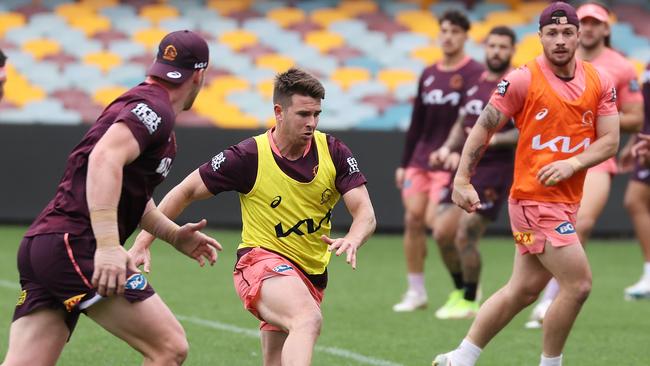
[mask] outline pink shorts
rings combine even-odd
[[[266,250],[257,246],[240,258],[236,265],[233,275],[235,288],[246,309],[259,319],[261,320],[260,329],[268,331],[283,331],[283,330],[264,321],[260,316],[256,308],[256,303],[261,293],[262,282],[269,278],[277,276],[292,276],[300,278],[307,287],[315,301],[320,306],[325,292],[313,285],[300,269],[296,268],[292,262],[285,258],[275,253]]]
[[[445,195],[451,180],[452,173],[447,171],[431,171],[414,167],[407,167],[405,173],[405,177],[402,192],[402,197],[406,198],[418,193],[426,193],[429,199],[434,202],[439,202]]]
[[[550,242],[554,247],[558,247],[580,243],[578,236],[575,229],[576,216],[579,204],[550,203],[526,200],[518,200],[510,198],[509,203],[509,215],[514,239],[520,254],[538,254],[543,253],[546,241]]]
[[[609,159],[608,159],[593,167],[588,170],[590,172],[601,172],[608,173],[613,176],[617,174],[618,172],[618,168],[617,164],[616,159],[617,158],[613,157]]]

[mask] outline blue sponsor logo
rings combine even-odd
[[[273,271],[279,273],[294,269],[292,267],[286,264],[282,264],[273,268]]]
[[[138,273],[131,275],[127,280],[125,284],[125,289],[130,290],[143,290],[146,288],[147,284],[147,280],[142,274]]]
[[[575,233],[575,227],[569,222],[565,222],[555,228],[556,232],[557,232],[562,235],[571,234]]]

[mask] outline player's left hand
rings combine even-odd
[[[551,163],[543,167],[539,170],[537,174],[537,178],[539,182],[546,186],[553,186],[571,177],[575,172],[574,167],[568,162],[564,160],[560,160]]]
[[[447,157],[445,161],[444,160],[443,169],[444,169],[448,171],[455,171],[457,168],[459,164],[460,160],[460,154],[457,152],[451,152]]]
[[[204,219],[197,223],[188,223],[182,226],[179,230],[174,241],[175,248],[186,255],[196,260],[202,268],[205,264],[206,259],[213,266],[217,259],[217,252],[222,250],[221,244],[216,240],[199,231],[207,226],[207,221]]]
[[[323,234],[320,239],[329,245],[328,251],[333,252],[338,256],[345,252],[346,254],[346,262],[351,265],[353,269],[356,269],[356,254],[358,250],[359,245],[346,238],[339,238],[333,239]]]
[[[639,159],[640,164],[647,166],[650,164],[650,135],[638,134],[637,137],[638,141],[634,144],[631,150],[633,156]]]

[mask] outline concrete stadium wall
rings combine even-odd
[[[69,153],[87,130],[88,126],[0,125],[0,152],[2,171],[0,178],[0,222],[29,224],[52,197],[63,172],[65,161]],[[394,171],[400,160],[404,141],[404,133],[368,131],[338,131],[333,134],[343,140],[352,150],[369,182],[368,186],[378,220],[378,229],[385,232],[402,230],[403,210],[399,194],[394,185]],[[156,202],[171,188],[197,167],[225,148],[257,132],[249,130],[238,131],[209,128],[177,128],[178,154],[170,174],[162,185],[157,188]],[[223,193],[212,199],[196,203],[179,218],[179,222],[206,217],[211,227],[240,227],[240,212],[237,194]],[[619,176],[614,179],[610,200],[595,230],[595,236],[629,236],[633,233],[630,221],[622,206],[622,201],[628,178]],[[335,229],[345,229],[351,220],[341,201],[334,215]],[[490,232],[502,234],[510,233],[506,213],[504,209],[500,219],[490,227]]]

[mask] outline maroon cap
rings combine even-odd
[[[209,50],[206,42],[200,35],[188,30],[182,30],[173,32],[166,35],[160,43],[156,59],[146,74],[161,78],[172,83],[179,84],[185,81],[195,70],[207,68],[209,59]]]
[[[561,1],[557,1],[552,3],[543,10],[539,20],[539,28],[552,24],[572,24],[579,28],[579,19],[575,8],[569,4]]]

